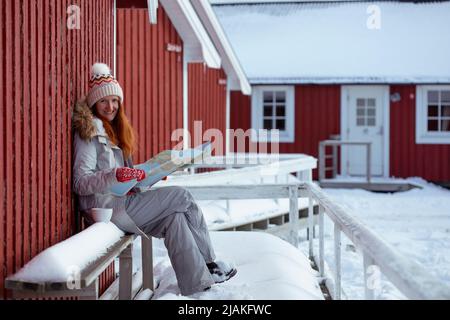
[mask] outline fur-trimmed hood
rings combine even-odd
[[[78,133],[80,137],[84,140],[90,140],[95,136],[100,135],[107,136],[105,131],[101,120],[94,116],[85,99],[84,99],[77,102],[74,108],[72,116],[72,127],[74,131]]]

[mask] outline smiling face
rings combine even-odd
[[[97,114],[111,122],[113,121],[117,114],[119,107],[119,103],[120,101],[118,96],[108,96],[101,99],[96,103],[95,107],[97,111]]]

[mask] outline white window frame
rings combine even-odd
[[[450,85],[417,85],[416,88],[416,144],[450,144],[450,132],[427,132],[428,109],[427,92],[431,90],[450,90]]]
[[[252,130],[251,137],[251,142],[272,142],[272,138],[284,143],[291,143],[295,141],[295,90],[294,86],[254,86],[252,89],[252,115],[251,126]],[[263,121],[263,95],[264,91],[282,91],[286,92],[286,130],[279,131],[279,136],[269,134],[268,130],[264,130]]]

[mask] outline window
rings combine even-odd
[[[252,134],[252,141],[271,141],[270,131],[275,129],[279,130],[279,142],[294,142],[294,87],[290,86],[258,86],[253,88],[252,103],[252,128],[255,129]]]
[[[357,111],[356,124],[358,126],[375,126],[376,122],[376,100],[373,98],[357,98],[356,105],[356,113]]]
[[[450,144],[450,86],[417,86],[417,93],[416,118],[416,143],[431,144]]]

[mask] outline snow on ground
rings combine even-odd
[[[154,239],[154,265],[155,283],[159,283],[152,299],[187,299],[210,300],[214,299],[223,300],[274,300],[278,299],[283,300],[297,299],[304,300],[321,300],[323,297],[316,279],[317,272],[311,268],[309,260],[302,253],[286,242],[272,235],[256,232],[210,232],[217,259],[233,263],[238,271],[235,277],[226,282],[212,286],[210,290],[194,294],[190,296],[181,296],[177,284],[175,275],[162,240]],[[140,264],[140,242],[136,240],[134,255],[136,264]]]
[[[385,240],[405,255],[423,265],[431,274],[450,286],[450,191],[427,182],[421,179],[416,178],[407,180],[420,185],[424,189],[414,189],[406,192],[388,193],[376,193],[358,189],[324,189],[327,195],[351,214],[362,221]],[[351,299],[364,299],[364,280],[362,255],[344,235],[342,241],[342,283],[345,296]],[[334,257],[333,226],[329,219],[326,219],[325,234],[325,259],[330,269],[334,270]],[[376,294],[379,299],[401,299],[405,297],[382,276]],[[308,245],[306,241],[301,243],[299,247],[304,253],[308,253]],[[314,249],[318,252],[318,240]]]

